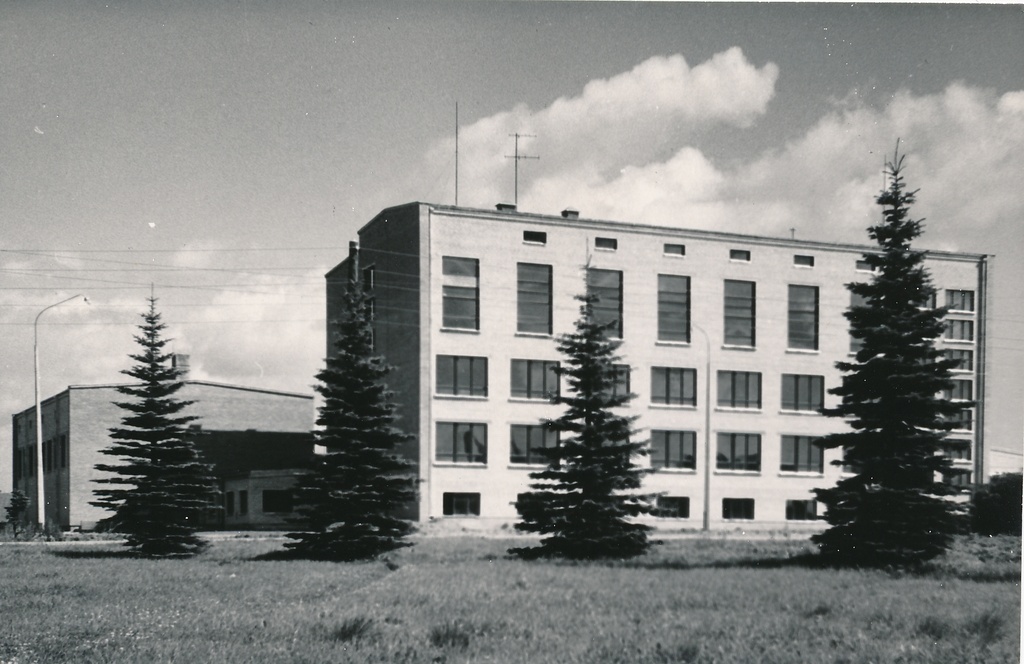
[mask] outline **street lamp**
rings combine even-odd
[[[710,528],[710,485],[711,465],[710,460],[711,450],[710,437],[711,401],[711,348],[709,336],[700,326],[691,323],[692,327],[702,335],[705,343],[706,364],[705,369],[705,400],[704,453],[704,485],[702,530],[707,533]]]
[[[34,325],[34,386],[35,408],[36,468],[36,492],[37,520],[40,530],[44,530],[46,525],[45,508],[44,462],[42,435],[42,422],[40,392],[38,340],[38,325],[40,317],[48,310],[81,297],[88,303],[88,298],[80,294],[71,297],[51,305],[39,312],[35,318]]]

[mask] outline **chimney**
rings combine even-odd
[[[516,204],[500,203],[496,205],[496,209],[501,212],[515,212],[517,208]]]
[[[579,210],[569,207],[566,208],[561,211],[561,217],[568,219],[579,219]]]
[[[360,272],[359,259],[359,245],[357,241],[349,241],[349,252],[348,259],[349,263],[348,268],[348,279],[354,282],[358,280]]]
[[[172,368],[179,370],[179,379],[188,379],[190,365],[189,360],[190,356],[186,354],[173,353],[171,356]]]

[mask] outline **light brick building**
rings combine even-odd
[[[93,467],[98,463],[117,463],[117,459],[100,453],[111,444],[109,428],[119,426],[125,411],[113,403],[126,398],[116,391],[116,385],[73,386],[41,402],[44,462],[44,485],[47,524],[58,524],[62,529],[77,528],[90,529],[110,512],[89,504],[98,485],[93,481],[104,475]],[[195,424],[203,430],[216,430],[223,437],[225,432],[272,432],[309,434],[314,424],[313,396],[186,379],[176,398],[195,402],[186,412],[200,418]],[[38,516],[36,500],[35,407],[13,415],[13,487],[26,493],[31,499],[28,515],[29,522],[35,522]],[[239,525],[228,521],[227,525]]]
[[[400,426],[417,436],[404,452],[417,462],[421,481],[417,519],[471,517],[492,525],[516,520],[515,500],[539,465],[534,448],[556,442],[536,425],[561,413],[546,397],[559,386],[549,368],[560,360],[554,337],[572,330],[580,305],[573,297],[589,289],[601,295],[600,317],[617,320],[627,387],[637,395],[629,408],[644,439],[650,439],[655,472],[645,479],[645,490],[662,494],[660,525],[677,528],[785,528],[818,527],[811,489],[835,483],[843,470],[831,464],[840,452],[817,450],[812,440],[844,425],[815,411],[836,402],[826,391],[841,381],[834,363],[850,356],[851,340],[843,313],[852,301],[844,283],[871,278],[862,256],[873,247],[661,227],[580,218],[572,209],[558,216],[516,212],[510,205],[492,211],[412,202],[384,210],[361,229],[348,258],[326,275],[328,321],[338,318],[347,276],[355,269],[374,297],[376,347],[396,369],[389,380],[400,407]],[[936,251],[926,259],[942,304],[953,304],[946,336],[937,343],[962,362],[951,398],[976,399],[979,407],[966,410],[948,451],[961,473],[949,480],[966,486],[984,475],[984,421],[985,305],[988,258],[982,255]],[[334,336],[328,323],[328,353]]]

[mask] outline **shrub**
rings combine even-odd
[[[975,532],[985,535],[1007,534],[1020,536],[1022,532],[1022,473],[994,475],[987,485],[982,486],[975,492],[972,508],[972,527]]]

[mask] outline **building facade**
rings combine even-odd
[[[844,424],[817,411],[836,402],[826,391],[841,382],[835,363],[855,351],[843,313],[852,302],[846,283],[872,277],[863,257],[873,247],[680,229],[581,218],[573,209],[554,216],[519,212],[507,205],[491,211],[413,202],[384,210],[361,229],[347,259],[326,275],[329,353],[348,275],[357,274],[373,296],[375,346],[395,369],[388,382],[399,404],[400,426],[416,436],[404,452],[417,462],[421,481],[417,520],[470,517],[481,523],[514,522],[517,516],[514,503],[541,462],[535,449],[558,443],[538,425],[562,412],[548,401],[551,393],[564,388],[551,370],[560,360],[556,337],[572,330],[581,304],[574,297],[589,291],[600,295],[597,317],[616,322],[612,334],[622,339],[622,388],[637,394],[627,410],[637,416],[638,436],[650,441],[652,473],[645,480],[645,491],[660,494],[656,524],[671,528],[816,528],[822,522],[811,491],[840,479],[839,451],[821,451],[812,442]],[[941,303],[951,305],[946,335],[936,343],[961,362],[950,398],[977,401],[977,408],[966,409],[948,448],[959,472],[948,480],[966,486],[984,475],[984,355],[987,256],[931,251],[926,260]]]
[[[116,459],[103,454],[102,450],[110,446],[109,429],[120,425],[124,411],[113,403],[124,399],[113,384],[89,386],[72,386],[41,403],[42,416],[43,468],[46,523],[66,529],[92,529],[99,520],[111,515],[107,510],[90,505],[97,487],[95,480],[110,475],[95,470],[96,463],[116,463]],[[195,402],[186,413],[200,417],[195,423],[196,432],[211,429],[221,433],[255,431],[309,434],[314,424],[313,396],[186,379],[176,398]],[[27,517],[30,522],[38,522],[36,483],[38,478],[36,456],[35,411],[34,407],[13,415],[13,486],[32,498]]]

